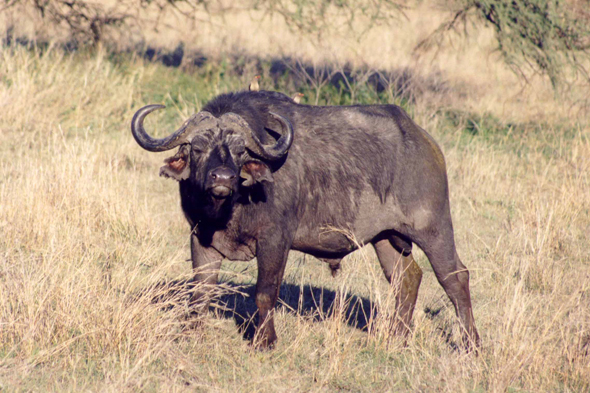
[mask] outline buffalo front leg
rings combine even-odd
[[[191,234],[191,254],[194,277],[192,283],[193,288],[193,293],[191,297],[191,308],[195,312],[199,313],[204,312],[208,309],[214,285],[217,284],[218,275],[223,257],[218,251],[211,247],[202,246],[196,235]]]
[[[413,314],[422,277],[422,272],[420,268],[414,260],[411,253],[412,247],[411,243],[397,236],[394,235],[374,242],[373,244],[383,271],[387,279],[393,287],[396,293],[396,315],[394,323],[394,330],[396,334],[407,335],[409,332]]]
[[[289,249],[285,244],[285,240],[276,238],[275,243],[269,240],[259,241],[257,257],[258,271],[255,300],[258,308],[258,321],[256,333],[253,342],[254,346],[258,348],[271,348],[274,344],[277,338],[274,323],[274,308],[277,302],[285,268]]]

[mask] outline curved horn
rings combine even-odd
[[[133,117],[131,124],[131,131],[135,139],[140,146],[146,150],[153,152],[158,152],[170,150],[179,145],[185,143],[189,143],[185,135],[190,128],[189,125],[192,118],[185,122],[182,127],[167,137],[160,139],[153,138],[147,134],[143,126],[143,121],[148,114],[158,109],[166,108],[164,105],[147,105],[138,110]]]
[[[279,138],[275,144],[270,146],[263,144],[247,122],[242,116],[232,112],[228,112],[221,116],[219,120],[219,126],[223,129],[229,127],[237,126],[246,139],[246,147],[255,154],[270,161],[277,160],[285,155],[293,142],[293,127],[290,121],[275,113],[270,112],[268,113],[282,124],[283,128],[287,127],[287,132]]]
[[[271,112],[268,113],[282,124],[283,130],[286,128],[286,131],[273,146],[267,146],[262,144],[254,134],[252,134],[254,140],[258,146],[263,152],[262,157],[271,160],[275,160],[279,159],[286,154],[291,146],[293,141],[294,133],[293,127],[289,120],[278,114]]]
[[[292,145],[294,133],[291,123],[285,118],[275,113],[269,112],[269,114],[281,123],[283,128],[287,128],[287,132],[284,133],[274,145],[264,145],[259,139],[247,122],[239,115],[231,112],[230,112],[223,115],[220,119],[220,125],[222,128],[231,127],[237,125],[239,129],[246,139],[246,147],[254,153],[262,158],[272,161],[277,160],[284,156]]]

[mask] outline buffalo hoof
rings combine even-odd
[[[275,342],[268,344],[265,342],[255,341],[251,341],[250,346],[256,351],[261,352],[265,352],[274,350],[275,346]]]
[[[267,332],[256,333],[252,340],[251,344],[256,350],[265,351],[274,349],[277,339],[276,332],[271,332],[265,331]]]
[[[203,319],[203,314],[201,313],[195,312],[191,312],[186,314],[184,320],[183,320],[181,325],[183,330],[187,331],[192,330],[196,330],[200,329],[203,325],[204,324]]]
[[[464,349],[466,353],[472,353],[478,356],[481,348],[481,341],[479,335],[476,335],[476,337],[472,339],[471,337],[467,335],[463,337],[463,349]]]

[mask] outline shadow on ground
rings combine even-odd
[[[443,95],[449,94],[453,91],[447,80],[441,72],[433,72],[428,75],[422,75],[409,67],[401,67],[391,70],[384,70],[354,67],[349,64],[344,64],[339,67],[327,64],[318,65],[295,58],[286,56],[267,59],[245,53],[236,52],[228,56],[228,66],[236,75],[242,75],[254,72],[261,75],[268,74],[272,82],[271,89],[280,90],[280,86],[288,85],[297,92],[314,85],[331,86],[342,91],[349,91],[351,86],[367,84],[378,93],[390,91],[393,96],[411,102],[415,102],[416,98],[428,93],[433,93]],[[139,46],[134,49],[136,54],[150,61],[157,62],[169,67],[179,67],[188,72],[206,66],[209,60],[204,53],[196,50],[187,51],[181,42],[174,50],[170,50],[149,46],[145,47]]]
[[[369,323],[376,315],[375,305],[367,298],[351,294],[342,295],[335,291],[315,286],[303,286],[283,283],[280,288],[279,299],[277,303],[277,308],[315,322],[320,322],[332,317],[337,310],[345,309],[344,317],[348,325],[363,331],[367,331]],[[254,300],[255,290],[255,285],[243,286],[237,284],[227,283],[231,286],[240,287],[240,293],[232,293],[223,295],[216,300],[210,308],[222,317],[233,320],[245,339],[252,339],[255,331],[257,307]],[[340,304],[345,304],[341,308]]]
[[[305,286],[283,283],[280,289],[279,298],[276,308],[313,322],[322,322],[334,317],[335,313],[343,311],[343,318],[348,326],[367,332],[378,313],[377,307],[371,300],[364,297],[352,294],[342,294],[336,291],[311,285]],[[247,284],[240,284],[226,281],[221,284],[224,292],[215,298],[211,303],[209,310],[221,318],[232,319],[245,340],[250,340],[254,337],[257,318],[257,308],[255,302],[255,285]],[[189,280],[163,282],[145,289],[134,296],[139,297],[148,296],[153,304],[160,304],[164,310],[170,310],[179,306],[185,308],[191,293],[194,289],[194,284]],[[452,332],[452,324],[446,323],[442,316],[444,306],[433,308],[426,306],[423,310],[427,319],[434,321],[438,320],[436,329],[451,350],[456,351],[461,348],[454,340]]]
[[[305,286],[283,283],[280,289],[278,302],[276,308],[285,310],[289,313],[305,318],[314,322],[319,322],[332,318],[335,312],[343,312],[343,317],[348,325],[366,332],[370,322],[376,315],[376,307],[369,299],[352,294],[342,294],[329,289],[313,286]],[[257,307],[255,303],[255,285],[247,284],[240,284],[226,281],[221,284],[223,292],[214,297],[209,310],[220,317],[233,320],[245,339],[253,339],[257,314]],[[191,294],[194,290],[194,284],[189,280],[177,280],[170,282],[163,282],[146,288],[133,296],[135,300],[144,297],[151,299],[151,303],[161,305],[164,310],[170,310],[177,307],[184,307],[188,305]]]
[[[367,85],[378,93],[389,91],[391,95],[405,101],[414,102],[416,98],[428,93],[439,95],[448,95],[455,92],[441,72],[432,72],[428,75],[421,75],[408,66],[390,70],[354,67],[349,64],[344,64],[338,67],[326,64],[315,65],[297,58],[287,57],[263,58],[240,51],[227,55],[227,68],[237,75],[252,74],[268,75],[272,82],[270,89],[279,90],[281,86],[287,86],[294,91],[301,91],[315,85],[332,87],[343,92],[349,92],[357,85]],[[104,44],[114,61],[119,54],[138,56],[148,61],[160,63],[167,67],[180,68],[189,73],[206,66],[211,61],[204,52],[194,49],[188,51],[182,43],[172,50],[166,48],[153,46],[144,42],[123,50]],[[50,42],[39,40],[31,40],[24,37],[13,36],[13,28],[7,28],[1,40],[1,46],[6,47],[17,45],[41,51],[53,46]],[[92,47],[82,45],[73,38],[59,45],[66,53],[92,50]]]

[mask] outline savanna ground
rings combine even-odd
[[[0,391],[449,391],[545,391],[582,392],[590,390],[590,135],[587,90],[574,84],[567,93],[554,91],[540,77],[521,82],[490,52],[488,32],[442,47],[437,57],[415,59],[410,48],[430,30],[438,14],[426,5],[417,11],[423,18],[403,19],[396,28],[372,32],[361,43],[335,39],[322,49],[303,44],[285,28],[250,15],[234,15],[221,34],[184,32],[186,54],[196,48],[208,58],[203,62],[182,61],[181,67],[168,67],[131,52],[113,52],[103,48],[67,53],[58,45],[28,47],[13,43],[0,48]],[[254,74],[262,73],[262,88],[287,92],[302,91],[310,104],[399,103],[436,138],[446,155],[458,252],[470,271],[474,313],[483,344],[479,356],[456,349],[461,337],[453,309],[421,251],[414,252],[425,273],[414,318],[413,334],[406,341],[390,335],[386,323],[393,310],[392,294],[369,247],[346,257],[341,275],[333,279],[326,265],[306,255],[291,253],[277,310],[278,346],[272,351],[255,351],[248,343],[255,308],[252,296],[256,275],[255,262],[225,263],[216,302],[196,327],[186,321],[186,287],[182,283],[190,277],[189,230],[181,212],[176,183],[156,176],[166,153],[154,154],[139,149],[128,129],[133,112],[147,103],[164,103],[169,108],[148,120],[149,129],[165,135],[216,94],[245,88]],[[347,63],[359,78],[347,88],[305,80],[297,69],[271,73],[272,59],[283,56],[336,69]],[[363,79],[362,66],[393,73],[390,82],[412,79],[412,92],[407,94],[393,83],[378,91]],[[172,32],[149,39],[166,53],[177,45]]]

